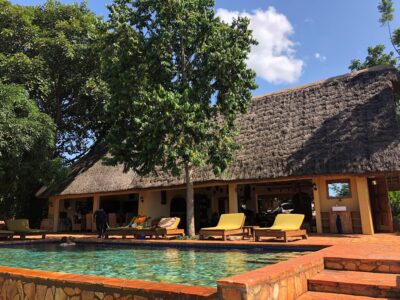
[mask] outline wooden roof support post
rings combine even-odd
[[[58,232],[58,228],[60,209],[59,210],[60,205],[60,198],[58,197],[52,197],[50,200],[52,204],[53,220],[53,232]]]
[[[356,176],[356,185],[358,196],[359,205],[361,218],[362,232],[364,234],[374,234],[374,228],[370,201],[367,177]]]
[[[149,216],[147,208],[148,201],[146,201],[148,197],[147,196],[147,191],[142,191],[140,192],[139,193],[138,211],[139,216],[140,215],[143,216]]]
[[[235,213],[239,212],[238,208],[238,204],[237,187],[237,183],[229,183],[228,187],[229,199],[229,213]]]
[[[321,182],[320,178],[316,177],[312,179],[313,185],[313,189],[314,207],[316,215],[316,221],[317,233],[322,234],[323,232],[321,217],[321,199],[320,195],[321,187]]]
[[[100,208],[100,196],[98,195],[94,195],[93,198],[93,208],[92,215],[93,217],[94,212]],[[92,232],[95,232],[96,230],[96,226],[94,218],[92,217]]]

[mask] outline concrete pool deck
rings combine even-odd
[[[179,285],[133,280],[127,280],[32,270],[4,267],[0,267],[0,291],[4,292],[3,299],[11,299],[22,292],[26,299],[43,299],[36,295],[41,288],[41,296],[44,292],[43,300],[54,299],[129,299],[133,300],[168,299],[222,299],[227,300],[262,299],[299,299],[303,300],[312,299],[400,299],[400,236],[396,234],[354,235],[311,235],[308,240],[300,240],[287,243],[272,241],[254,242],[250,240],[227,241],[209,240],[204,241],[192,240],[140,240],[115,238],[99,239],[91,234],[48,234],[48,242],[58,240],[63,236],[72,236],[80,243],[95,243],[166,246],[177,247],[205,246],[229,248],[276,247],[292,248],[325,247],[321,250],[276,264],[264,267],[217,281],[218,288]],[[41,242],[37,237],[29,240],[0,241],[0,245]],[[32,291],[34,285],[35,293],[33,298],[28,297]]]

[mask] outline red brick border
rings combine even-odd
[[[107,300],[120,299],[131,299],[140,300],[155,299],[210,300],[217,299],[217,290],[214,288],[195,286],[189,286],[177,284],[170,284],[136,280],[128,280],[88,275],[83,275],[26,269],[0,266],[0,299],[13,299],[18,295],[20,299],[37,300],[60,299],[67,299],[67,297],[77,297],[71,299],[103,299]]]
[[[217,281],[219,299],[226,300],[265,299],[295,299],[307,291],[307,283],[308,279],[323,271],[324,267],[324,249],[316,252],[295,258],[251,271],[223,279]]]

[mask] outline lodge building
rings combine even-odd
[[[358,233],[393,232],[393,224],[387,191],[400,190],[400,122],[396,112],[396,103],[400,90],[400,75],[394,68],[380,66],[253,98],[247,113],[238,116],[237,120],[240,130],[238,141],[243,147],[235,154],[235,160],[220,177],[215,176],[210,168],[196,169],[193,174],[195,189],[195,210],[196,230],[212,223],[213,218],[224,212],[246,211],[248,224],[256,224],[260,215],[282,203],[293,203],[295,211],[306,214],[305,226],[308,230],[323,233],[336,232],[334,221],[337,215],[341,216],[344,233]],[[67,180],[39,190],[36,197],[48,199],[48,217],[41,226],[57,231],[78,230],[94,230],[92,212],[102,206],[109,215],[110,226],[125,225],[133,215],[146,215],[154,218],[164,216],[178,216],[185,220],[186,210],[184,177],[178,178],[163,174],[141,177],[131,171],[124,173],[122,166],[105,166],[101,159],[108,153],[103,147],[97,146],[73,166]]]

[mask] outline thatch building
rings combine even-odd
[[[388,198],[388,190],[400,189],[400,124],[396,111],[396,100],[400,87],[399,73],[393,68],[387,67],[373,68],[254,98],[246,114],[238,116],[237,121],[240,127],[239,141],[244,147],[236,154],[235,162],[218,178],[208,168],[196,170],[194,174],[196,215],[196,228],[208,225],[213,214],[246,209],[250,223],[260,221],[262,213],[280,203],[294,203],[295,210],[306,213],[308,229],[320,232],[332,232],[336,230],[333,220],[340,214],[346,232],[370,234],[379,231],[392,231],[393,227]],[[132,214],[142,214],[154,217],[166,215],[185,216],[185,204],[184,179],[162,174],[141,177],[132,172],[124,173],[122,166],[113,167],[104,165],[101,159],[106,153],[105,149],[97,147],[73,167],[67,180],[39,192],[38,197],[49,198],[49,226],[57,230],[65,229],[61,223],[64,218],[71,218],[75,229],[91,229],[90,213],[101,205],[110,213],[110,223],[125,222]],[[333,212],[337,206],[345,207],[346,212]]]

